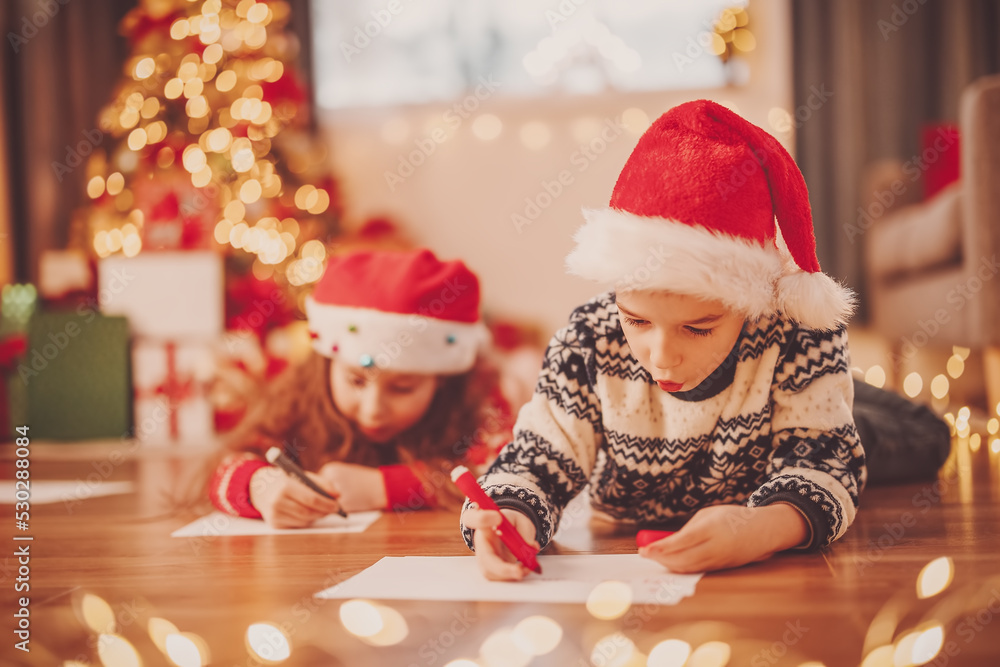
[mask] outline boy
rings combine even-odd
[[[791,157],[769,134],[715,103],[701,100],[679,105],[662,116],[642,136],[617,181],[608,210],[588,211],[567,264],[572,273],[616,286],[578,308],[550,343],[533,399],[520,411],[513,439],[479,482],[526,539],[543,548],[554,535],[564,506],[589,482],[594,511],[616,521],[650,524],[691,517],[680,531],[639,551],[678,573],[736,567],[786,549],[816,550],[841,537],[853,520],[866,474],[863,451],[852,415],[853,387],[849,369],[845,324],[854,306],[853,294],[820,271],[805,183]],[[463,533],[487,578],[517,580],[528,571],[511,557],[494,532],[500,514],[467,507],[463,513]],[[788,249],[778,248],[775,218]]]

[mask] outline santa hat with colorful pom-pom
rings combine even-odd
[[[792,158],[771,135],[727,109],[706,99],[677,105],[657,119],[642,136],[619,176],[607,209],[584,211],[586,222],[575,234],[576,246],[566,260],[570,273],[614,285],[619,289],[660,289],[719,301],[751,318],[780,312],[808,329],[831,330],[845,324],[856,302],[851,291],[822,272],[816,254],[814,234],[806,184]],[[779,248],[779,237],[787,249]]]
[[[479,315],[480,291],[478,278],[460,261],[441,262],[429,250],[395,251],[365,250],[331,257],[323,275],[305,304],[313,348],[320,354],[354,366],[405,373],[458,374],[471,370],[478,353],[489,340],[488,332]]]

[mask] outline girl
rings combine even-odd
[[[594,511],[608,519],[642,525],[688,520],[678,532],[638,551],[679,573],[740,566],[786,549],[818,549],[841,537],[853,521],[866,476],[865,455],[852,412],[855,391],[849,369],[845,323],[853,307],[854,295],[819,271],[805,182],[790,156],[770,135],[717,104],[702,100],[681,105],[664,114],[643,135],[620,175],[607,210],[589,211],[567,262],[570,272],[617,286],[578,308],[550,343],[534,397],[519,413],[515,435],[480,481],[525,539],[542,548],[551,540],[567,502],[589,483]],[[488,579],[521,579],[528,570],[515,562],[494,533],[500,513],[467,507],[463,513],[463,534]],[[948,446],[948,432],[942,421],[923,419],[935,436],[929,456],[936,471]],[[787,247],[779,249],[775,217]]]
[[[429,250],[405,251],[360,251],[333,257],[305,306],[314,349],[305,362],[285,372],[250,411],[229,442],[233,452],[218,465],[210,485],[210,497],[216,508],[233,515],[261,518],[278,528],[302,527],[338,509],[335,504],[266,463],[262,457],[270,446],[280,446],[349,512],[374,509],[410,510],[449,504],[457,507],[461,498],[446,474],[458,462],[482,466],[509,437],[510,410],[496,388],[496,376],[481,358],[488,335],[479,317],[479,285],[477,277],[459,261],[441,262]]]

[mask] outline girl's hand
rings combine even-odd
[[[378,468],[340,462],[330,462],[321,467],[317,474],[326,481],[324,488],[332,487],[337,491],[336,495],[346,513],[386,508],[388,501],[383,477]]]
[[[754,508],[731,505],[710,506],[699,510],[681,530],[672,535],[639,549],[639,555],[656,561],[675,573],[695,573],[735,567],[765,559],[777,552],[803,544],[808,536],[809,528],[801,514],[785,502],[767,506]]]
[[[277,528],[299,528],[308,526],[318,519],[336,511],[336,503],[316,493],[300,482],[290,477],[276,467],[268,466],[254,472],[250,480],[250,501],[270,526]],[[336,497],[336,489],[331,488],[330,484],[316,474],[307,472],[316,483]]]
[[[520,563],[503,543],[496,531],[501,522],[501,512],[530,546],[537,550],[539,546],[535,539],[536,530],[533,521],[523,513],[510,509],[503,509],[499,511],[479,509],[473,502],[463,514],[464,525],[474,531],[473,540],[477,563],[482,573],[487,579],[497,581],[516,581],[522,579],[531,571]]]

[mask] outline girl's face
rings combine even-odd
[[[634,355],[663,390],[671,392],[688,391],[695,388],[713,372],[726,358],[738,339],[745,319],[734,313],[719,301],[705,301],[692,296],[652,290],[633,290],[616,295],[622,329]]]
[[[333,362],[330,379],[332,397],[337,410],[354,424],[365,437],[374,442],[381,443],[389,441],[416,424],[424,415],[431,404],[438,386],[438,380],[436,375],[398,373],[366,369]]]

